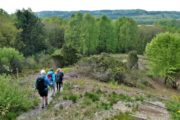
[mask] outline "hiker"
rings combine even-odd
[[[51,86],[53,91],[52,95],[55,96],[55,91],[56,85],[55,74],[53,69],[50,69],[47,74],[46,77],[50,82],[52,85],[53,86]]]
[[[63,80],[64,74],[61,68],[58,68],[57,71],[56,75],[56,79],[57,91],[60,91],[58,92],[62,91],[63,87]]]
[[[42,108],[43,108],[48,105],[48,86],[51,86],[51,82],[50,84],[49,80],[46,79],[46,74],[45,70],[41,70],[40,73],[41,74],[37,77],[36,82],[35,86],[36,84],[36,89],[37,89],[39,94],[42,98]]]

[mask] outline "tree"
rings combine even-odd
[[[134,43],[136,47],[135,46],[135,50],[139,53],[137,54],[142,54],[146,51],[145,50],[147,43],[151,42],[152,38],[156,36],[158,33],[163,32],[163,30],[159,27],[152,25],[153,26],[145,25],[141,25],[137,28],[139,28],[138,31],[139,29],[138,34],[138,38],[136,42]]]
[[[51,17],[49,18],[44,18],[43,21],[42,21],[45,26],[45,30],[47,39],[48,49],[55,49],[53,48],[59,49],[63,46],[64,42],[64,28],[65,30],[64,25],[65,21],[62,19],[58,17]]]
[[[17,29],[14,24],[13,20],[11,18],[4,10],[0,9],[0,47],[13,47],[19,49],[22,47],[22,42],[17,39],[18,37],[19,32],[20,34],[20,30]]]
[[[90,55],[96,53],[97,46],[98,36],[98,26],[97,26],[95,18],[89,14],[87,14],[83,16],[83,18],[81,30],[81,34],[80,39],[81,37],[81,43],[80,41],[81,45],[79,46],[81,46],[80,50],[82,54],[86,55]]]
[[[115,24],[116,36],[116,40],[117,38],[116,42],[117,48],[117,52],[127,52],[134,49],[135,45],[134,47],[134,44],[137,39],[137,37],[138,33],[137,35],[138,28],[136,23],[133,19],[125,17],[121,17],[123,18],[118,19]]]
[[[175,34],[166,32],[167,33],[161,33],[156,36],[146,47],[146,55],[149,61],[149,63],[150,73],[155,76],[165,77],[165,82],[166,83],[169,76],[171,76],[172,73],[179,71],[180,67],[180,36],[179,34]],[[170,82],[175,82],[174,80]]]
[[[97,49],[98,53],[105,52],[114,52],[116,48],[115,47],[115,43],[114,45],[115,40],[114,31],[112,23],[110,19],[105,16],[102,16],[98,22],[99,28],[99,33],[97,45]]]
[[[156,27],[157,26],[163,29],[164,30],[171,32],[180,32],[180,20],[172,19],[163,19],[159,21],[156,23]]]
[[[28,10],[22,9],[24,10],[18,10],[16,13],[17,20],[16,25],[16,26],[18,29],[22,29],[22,32],[20,34],[20,38],[23,42],[25,46],[21,49],[25,56],[31,55],[35,53],[39,52],[45,49],[46,47],[44,36],[44,33],[43,24],[42,24],[40,19],[29,9]]]
[[[79,53],[80,51],[80,46],[81,48],[80,44],[81,40],[80,42],[80,36],[82,31],[81,30],[83,15],[80,13],[76,13],[78,14],[73,15],[69,21],[67,27],[65,31],[65,44],[67,45],[74,46],[74,48],[78,50]]]

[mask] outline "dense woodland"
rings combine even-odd
[[[92,14],[87,12],[79,12],[75,14],[71,12],[70,17],[58,16],[54,11],[52,16],[47,13],[34,13],[29,9],[18,10],[13,14],[9,14],[5,11],[1,9],[0,12],[0,72],[2,81],[11,82],[11,77],[6,78],[4,74],[16,74],[27,69],[37,69],[51,66],[52,64],[56,64],[57,67],[62,67],[74,64],[80,59],[86,57],[103,53],[114,54],[130,54],[128,68],[124,70],[122,63],[118,63],[123,69],[116,66],[117,61],[114,61],[111,57],[107,57],[114,64],[107,69],[112,69],[113,79],[121,79],[122,71],[127,71],[132,68],[132,59],[135,58],[135,63],[137,63],[137,55],[144,55],[149,62],[149,76],[157,76],[163,78],[166,84],[170,84],[170,86],[176,89],[178,88],[178,84],[176,83],[179,77],[180,69],[180,22],[178,19],[178,12],[172,12],[175,19],[160,19],[152,24],[148,25],[139,24],[133,15],[138,14],[158,15],[162,12],[149,12],[140,10],[132,11],[128,11],[127,16],[125,11],[102,11],[116,16],[115,17],[107,15],[107,16],[100,12],[98,15],[94,15],[97,11]],[[9,111],[21,110],[22,109],[26,110],[32,107],[35,101],[27,101],[27,103],[21,104],[16,108],[18,106],[8,107]],[[99,64],[99,66],[106,64],[107,66],[111,64],[106,61],[106,56],[105,58],[92,57],[85,62],[92,64],[91,59],[98,60],[95,64]],[[9,105],[8,99],[11,103],[11,100],[6,95],[0,91],[1,98],[4,105]],[[6,107],[0,105],[0,114],[6,113]],[[13,94],[20,96],[20,89],[17,89]],[[171,12],[164,12],[165,17],[166,16],[172,15]],[[17,115],[15,113],[7,115],[11,117]],[[22,101],[28,98],[28,95],[23,97]],[[14,100],[14,104],[23,102]],[[9,90],[8,95],[13,98]],[[12,86],[7,86],[8,90]]]

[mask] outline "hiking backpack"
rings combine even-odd
[[[60,72],[56,74],[56,82],[62,82],[64,74],[61,72]]]
[[[39,91],[43,91],[46,87],[44,78],[40,77],[38,77],[36,83],[36,87]]]

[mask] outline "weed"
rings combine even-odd
[[[86,92],[85,95],[85,97],[87,97],[93,101],[93,102],[101,100],[100,99],[100,97],[97,93],[93,92]]]

